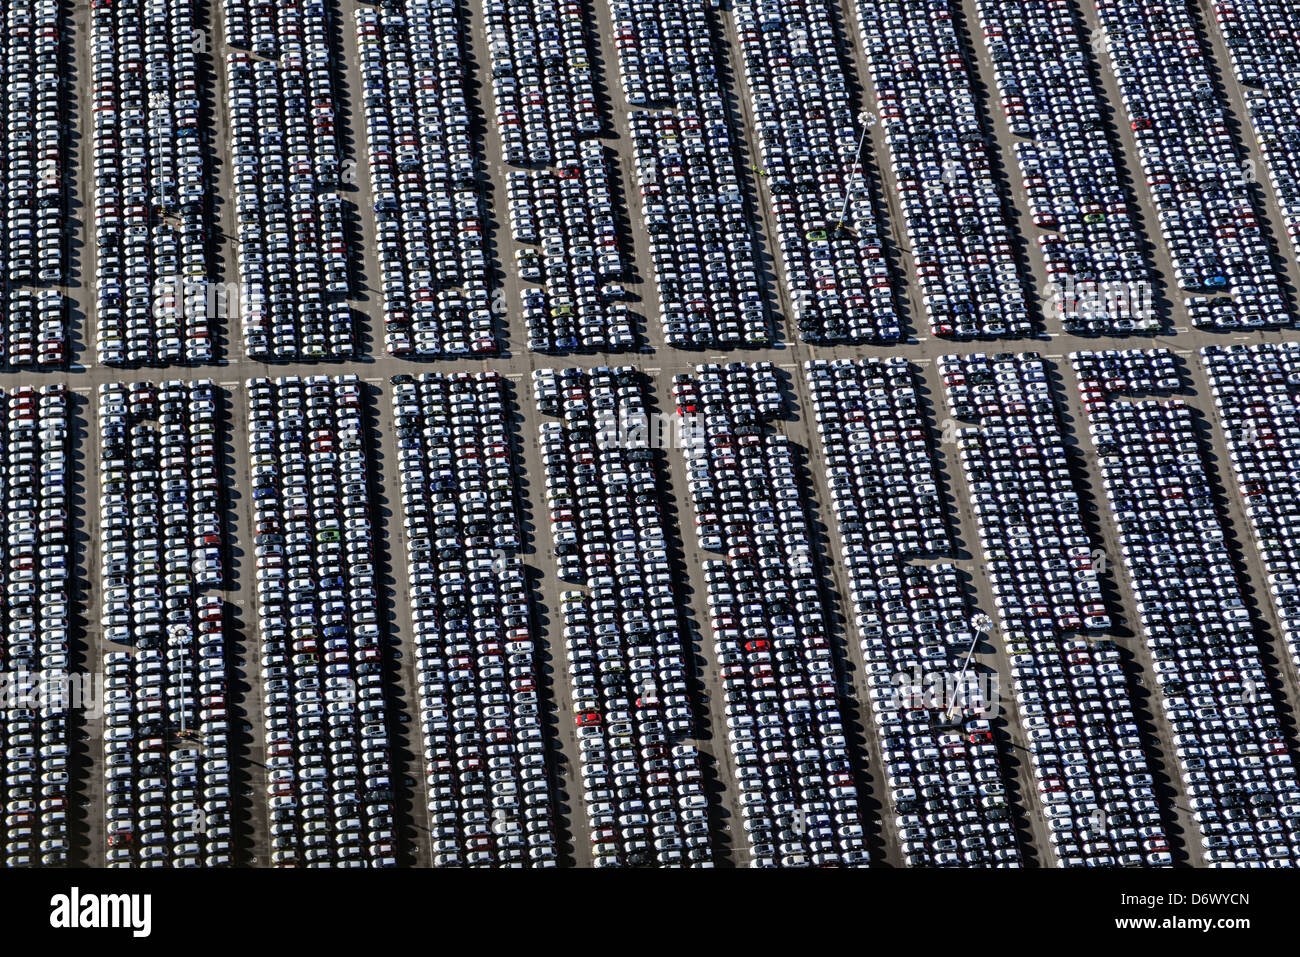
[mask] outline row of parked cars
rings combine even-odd
[[[941,355],[937,364],[954,417],[974,421],[977,425],[956,431],[955,440],[962,466],[969,479],[968,501],[977,520],[986,557],[986,571],[999,612],[1012,629],[1102,630],[1111,627],[1093,561],[1093,543],[1083,525],[1082,510],[1069,469],[1063,434],[1043,360],[1034,353],[986,355]]]
[[[64,280],[66,238],[64,232],[65,90],[61,76],[64,15],[58,0],[15,0],[0,12],[5,34],[0,43],[0,72],[5,78],[0,100],[0,127],[5,131],[0,143],[0,275],[0,359],[9,366],[59,366],[65,359],[66,325],[61,299],[56,290],[23,288],[59,284]]]
[[[202,594],[185,610],[189,620],[170,622],[164,642],[137,642],[130,651],[114,651],[104,655],[104,692],[105,856],[108,867],[227,867],[233,862],[233,800],[229,710],[227,706],[228,674],[221,598]]]
[[[884,771],[903,853],[910,866],[1017,866],[1021,860],[1008,801],[1005,773],[992,728],[1000,705],[986,668],[965,664],[977,628],[956,567],[947,562],[921,562],[952,553],[915,370],[904,358],[807,361],[803,367],[825,456],[825,470],[849,581],[849,596],[864,659],[873,717],[881,744]]]
[[[104,655],[106,859],[110,866],[212,866],[232,862],[232,805],[227,656],[221,599],[200,591],[223,580],[222,512],[217,453],[218,400],[210,380],[107,384],[99,387],[103,632],[106,640],[130,647]]]
[[[535,351],[626,351],[637,344],[621,281],[626,271],[610,188],[611,171],[606,148],[596,139],[557,148],[555,166],[537,170],[511,170],[507,177],[507,194],[514,241],[530,248],[517,249],[515,265],[520,278],[528,283],[522,292],[522,315],[528,331],[528,347]]]
[[[883,224],[878,218],[860,152],[862,119],[853,117],[848,83],[849,71],[837,31],[838,9],[827,0],[743,0],[732,7],[761,159],[757,177],[767,185],[783,267],[782,273],[800,338],[815,343],[853,341],[896,342],[902,335],[883,244]]]
[[[1295,40],[1300,34],[1300,12],[1293,5],[1254,0],[1216,0],[1213,5],[1214,15],[1232,63],[1233,71],[1245,94],[1246,109],[1282,215],[1282,222],[1294,250],[1300,253],[1300,133],[1294,120],[1300,110],[1300,47]]]
[[[1293,464],[1300,442],[1296,415],[1300,389],[1300,343],[1286,342],[1276,344],[1207,346],[1199,354],[1207,371],[1237,484],[1267,576],[1267,584],[1280,620],[1283,639],[1295,665],[1300,668],[1300,522],[1300,496]]]
[[[649,240],[654,276],[659,293],[660,319],[666,341],[681,347],[761,346],[769,342],[768,319],[758,276],[751,223],[735,171],[733,147],[719,98],[715,109],[663,112],[633,111],[629,120],[635,149],[638,189]]]
[[[611,171],[604,147],[597,138],[604,126],[595,90],[593,48],[580,5],[556,0],[488,0],[484,9],[496,118],[506,163],[532,168],[511,170],[507,178],[507,198],[514,241],[529,247],[517,250],[514,268],[524,283],[521,310],[528,333],[528,347],[535,351],[624,351],[635,347],[636,339],[621,283],[625,270],[610,183]]]
[[[9,288],[7,302],[0,302],[0,325],[3,329],[0,346],[3,350],[3,361],[11,366],[30,366],[34,363],[42,367],[62,366],[66,360],[67,334],[67,300],[59,290],[50,288],[24,289]]]
[[[1216,88],[1211,65],[1188,6],[1181,0],[1096,0],[1105,46],[1116,79],[1180,288],[1195,293],[1183,302],[1193,325],[1220,328],[1253,328],[1290,323],[1272,253],[1261,229],[1259,198],[1233,137],[1224,97]]]
[[[718,77],[718,50],[713,41],[714,24],[704,3],[676,0],[612,0],[609,4],[623,90],[628,102],[639,108],[629,113],[637,180],[659,298],[661,324],[667,341],[681,347],[762,346],[770,341],[768,317],[759,283],[751,215],[746,204],[737,167],[737,149]]]
[[[102,625],[106,640],[159,648],[174,624],[188,626],[197,589],[221,584],[223,576],[221,494],[218,468],[217,399],[210,379],[191,383],[169,380],[156,387],[151,383],[105,383],[99,389],[100,477],[100,520],[104,579]]]
[[[952,415],[976,423],[955,436],[1008,656],[1020,721],[1027,735],[1037,790],[1057,858],[1066,866],[1162,866],[1171,862],[1146,753],[1132,704],[1132,688],[1117,648],[1108,639],[1088,640],[1081,632],[1109,627],[1091,541],[1083,524],[1082,507],[1069,470],[1062,424],[1047,378],[1048,368],[1037,354],[978,354],[940,357],[939,366]]]
[[[383,642],[375,562],[363,387],[356,375],[248,379],[249,442],[258,597],[272,865],[395,866],[396,850],[388,709],[385,695]]]
[[[1142,628],[1152,659],[1190,807],[1200,831],[1204,859],[1213,866],[1294,866],[1300,851],[1300,788],[1248,609],[1225,540],[1228,532],[1216,508],[1205,456],[1191,409],[1180,398],[1135,399],[1149,384],[1183,386],[1180,371],[1169,350],[1072,353],[1071,360],[1087,409],[1088,424]]]
[[[1017,269],[1006,208],[1000,195],[975,99],[974,77],[953,19],[953,2],[913,3],[902,0],[856,0],[858,27],[875,89],[914,263],[931,329],[934,335],[960,337],[1022,337],[1032,333],[1022,281]]]
[[[521,311],[528,333],[528,348],[535,351],[625,351],[637,344],[621,283],[626,272],[610,183],[612,172],[603,146],[597,138],[605,127],[596,93],[594,46],[581,5],[562,0],[486,0],[484,12],[496,121],[506,163],[531,168],[511,170],[507,177],[507,198],[514,241],[529,248],[518,249],[513,267],[523,282]]]
[[[159,0],[117,0],[93,5],[91,35],[95,205],[97,354],[101,363],[198,363],[212,358],[212,333],[206,291],[209,268],[209,158],[203,144],[198,18],[194,3]]]
[[[712,866],[704,770],[699,752],[689,740],[698,734],[691,690],[695,654],[680,619],[662,514],[663,489],[657,475],[644,374],[627,366],[535,371],[532,384],[540,412],[561,419],[542,424],[540,443],[558,574],[581,588],[563,592],[564,643],[594,863],[598,866]]]
[[[487,231],[478,172],[482,154],[470,131],[470,109],[466,95],[466,40],[463,27],[464,5],[440,0],[415,0],[399,8],[393,3],[381,12],[363,8],[355,11],[368,155],[384,305],[384,342],[391,356],[489,354],[497,349],[487,255]]]
[[[398,446],[421,725],[423,729],[433,863],[437,866],[554,866],[557,851],[537,653],[531,622],[525,571],[518,553],[522,546],[508,428],[509,404],[501,375],[490,372],[393,376],[392,395]]]
[[[253,20],[247,37],[254,49],[273,49],[275,60],[261,60],[240,51],[227,54],[228,109],[241,295],[240,309],[246,352],[255,359],[346,359],[355,353],[353,313],[346,301],[350,288],[344,204],[338,191],[344,170],[333,75],[337,60],[332,50],[331,23],[324,0],[308,0],[302,5],[279,4],[274,19]],[[225,3],[227,19],[239,16],[240,4]]]
[[[639,109],[672,109],[694,101],[703,90],[717,91],[718,63],[712,38],[714,25],[704,4],[679,0],[606,0],[612,24],[613,43],[617,56],[620,81],[625,98],[632,107]]]
[[[699,416],[699,427],[689,430],[682,443],[700,547],[726,555],[702,563],[715,648],[725,699],[723,710],[751,862],[755,866],[863,866],[870,863],[854,764],[844,722],[840,674],[824,604],[816,541],[805,510],[805,493],[791,441],[771,425],[786,410],[782,389],[771,362],[700,365],[693,376],[676,377],[673,389],[681,414]]]
[[[1089,68],[1089,48],[1076,9],[1066,0],[980,0],[979,19],[1009,128],[1019,137],[1013,144],[1034,225],[1045,231],[1036,237],[1049,279],[1059,290],[1052,310],[1067,332],[1079,334],[1130,334],[1160,327],[1149,295],[1126,294],[1107,297],[1107,292],[1149,291],[1153,280],[1141,253],[1141,241],[1120,176],[1120,160],[1107,135],[1103,102]]]
[[[3,518],[0,546],[5,571],[0,588],[0,631],[6,638],[0,650],[0,662],[12,692],[20,680],[60,688],[71,670],[69,591],[72,546],[68,518],[69,394],[61,384],[0,390],[0,460],[3,464],[0,504]],[[4,863],[8,866],[58,866],[68,863],[68,790],[69,700],[38,691],[28,700],[12,699],[0,713],[0,812],[3,816]]]
[[[493,86],[496,118],[507,164],[550,166],[577,141],[600,134],[603,126],[595,90],[593,50],[581,6],[559,0],[487,0],[483,9]]]

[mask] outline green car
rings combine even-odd
[[[822,229],[815,229],[813,230],[809,230],[806,234],[806,239],[810,241],[819,241],[827,239],[827,232]]]
[[[339,529],[325,529],[318,532],[316,536],[317,542],[338,542],[342,538]]]

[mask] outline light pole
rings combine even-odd
[[[848,181],[845,186],[845,197],[839,217],[837,229],[841,228],[844,224],[847,213],[853,177],[861,168],[861,154],[866,137],[871,127],[874,123],[874,117],[868,110],[860,113],[858,118],[863,128],[855,150],[853,167]]]
[[[987,634],[993,626],[993,620],[987,615],[981,614],[972,619],[972,627],[973,635],[959,677],[958,686],[958,694],[964,699],[965,693],[965,685],[964,680],[976,646],[981,636]],[[954,699],[945,713],[945,721],[950,720],[952,712],[957,703],[957,695],[954,695]]]

